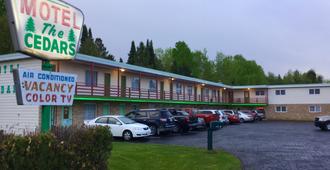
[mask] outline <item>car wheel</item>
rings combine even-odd
[[[158,128],[154,125],[150,125],[151,135],[152,136],[159,135]]]
[[[123,133],[123,138],[125,141],[129,141],[132,140],[133,136],[131,131],[127,130],[126,129]]]
[[[178,125],[177,124],[173,130],[174,133],[179,133],[180,131],[180,129]]]
[[[240,118],[240,123],[244,123],[244,119],[242,118]]]

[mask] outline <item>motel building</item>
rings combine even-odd
[[[27,105],[17,105],[13,76],[13,70],[19,68],[34,70],[42,70],[42,61],[20,53],[13,54],[0,55],[0,129],[8,133],[21,134],[38,131],[46,131],[55,126],[81,126],[84,120],[88,120],[101,115],[114,114],[124,114],[135,109],[158,108],[175,108],[186,107],[204,109],[252,109],[263,107],[266,112],[266,119],[271,120],[302,120],[312,121],[315,116],[330,114],[330,84],[269,85],[231,86],[223,84],[152,69],[121,63],[78,53],[73,61],[53,61],[53,71],[73,74],[77,75],[77,80],[74,99],[72,106],[55,106],[51,107]]]

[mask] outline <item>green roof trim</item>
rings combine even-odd
[[[147,99],[130,98],[116,97],[93,96],[76,96],[75,95],[74,100],[79,101],[105,101],[122,102],[141,103],[153,103],[170,104],[174,104],[193,105],[201,105],[220,106],[245,106],[249,107],[258,106],[267,106],[267,104],[246,103],[213,103],[207,102],[189,101],[185,101],[167,100]]]

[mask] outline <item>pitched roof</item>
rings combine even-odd
[[[144,67],[127,64],[109,60],[96,57],[87,55],[81,54],[78,53],[75,58],[74,60],[82,62],[93,63],[112,67],[121,68],[122,68],[133,71],[146,73],[151,74],[173,78],[187,81],[196,82],[202,84],[210,85],[218,87],[222,87],[231,89],[235,89],[260,88],[258,89],[264,88],[268,88],[272,89],[279,88],[310,88],[315,87],[313,88],[322,87],[330,87],[330,83],[308,84],[297,84],[275,85],[254,85],[234,86],[226,85],[222,83],[218,83],[205,80],[186,76],[181,75],[172,73]],[[31,58],[31,57],[25,54],[19,53],[12,53],[10,54],[0,55],[0,62],[16,60]]]

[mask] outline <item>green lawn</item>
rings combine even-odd
[[[175,146],[167,145],[145,144],[140,144],[121,142],[113,142],[113,149],[109,161],[109,165],[111,170],[175,170],[225,170],[229,169],[232,170],[236,170],[241,169],[241,163],[237,158],[230,154],[223,151],[209,152],[204,149],[193,148],[189,147]]]

